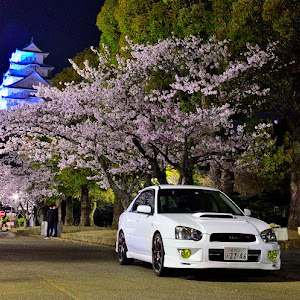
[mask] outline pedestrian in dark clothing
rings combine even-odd
[[[53,208],[54,205],[53,204],[49,206],[49,210],[47,212],[47,220],[48,224],[47,229],[47,234],[45,239],[49,239],[53,232],[54,226],[55,216],[55,212]]]
[[[53,205],[54,217],[54,237],[57,237],[57,232],[58,216],[58,207],[57,209],[56,204]]]

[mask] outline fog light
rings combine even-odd
[[[277,252],[275,251],[270,251],[269,250],[268,255],[269,260],[276,260],[277,256]]]
[[[191,251],[188,249],[183,249],[182,251],[181,249],[181,254],[182,258],[188,259],[191,255]]]

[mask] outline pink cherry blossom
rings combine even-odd
[[[71,166],[81,168],[89,168],[97,172],[95,178],[102,188],[112,187],[117,194],[122,197],[124,206],[128,204],[132,191],[141,177],[147,174],[163,183],[166,181],[165,169],[169,164],[180,172],[186,183],[190,183],[193,169],[197,165],[217,164],[222,168],[233,171],[245,171],[245,160],[249,151],[255,152],[270,145],[256,142],[256,140],[270,139],[264,124],[258,126],[255,132],[247,132],[245,124],[235,124],[234,119],[235,113],[251,115],[255,106],[262,104],[269,88],[261,88],[254,79],[242,80],[245,73],[255,70],[259,71],[266,64],[275,59],[273,52],[275,45],[270,45],[266,50],[249,46],[243,61],[232,61],[228,41],[218,42],[213,38],[206,42],[194,36],[182,39],[172,38],[160,42],[155,45],[135,45],[128,41],[128,45],[132,58],[117,57],[117,63],[111,63],[107,49],[103,54],[94,50],[99,56],[99,68],[92,68],[87,62],[82,70],[71,61],[72,65],[84,79],[80,84],[68,83],[62,91],[54,87],[38,86],[37,96],[48,100],[43,103],[30,105],[1,112],[1,135],[9,137],[9,142],[4,143],[5,152],[14,147],[32,162],[46,163],[55,154],[60,158],[59,165],[61,169]],[[243,106],[248,97],[256,99],[246,111]],[[209,99],[209,105],[203,105],[203,98]],[[40,137],[47,137],[52,140],[43,141]]]

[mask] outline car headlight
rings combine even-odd
[[[263,241],[267,243],[270,242],[275,242],[277,241],[276,236],[272,228],[268,228],[270,229],[267,229],[261,232],[260,235]]]
[[[198,241],[202,239],[202,233],[198,230],[192,228],[181,226],[177,226],[175,229],[175,237],[176,239],[191,240]]]

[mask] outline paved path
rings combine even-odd
[[[257,276],[255,272],[235,271],[201,271],[185,273],[176,270],[172,277],[164,278],[159,278],[154,275],[149,264],[137,262],[132,266],[119,266],[113,247],[64,242],[56,240],[47,240],[37,237],[29,237],[15,236],[10,233],[0,233],[0,300],[29,299],[143,299],[243,299],[254,299],[258,297],[262,300],[269,299],[299,299],[300,292],[299,251],[284,252],[285,260],[282,270],[267,276]]]

